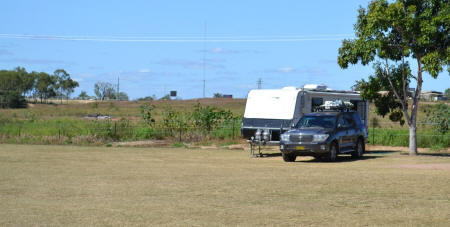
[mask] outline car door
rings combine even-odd
[[[357,138],[358,134],[358,130],[356,124],[356,123],[353,117],[353,113],[345,113],[344,116],[344,120],[348,127],[347,132],[347,137],[348,145],[349,147],[353,147],[356,146]]]
[[[340,147],[340,150],[344,150],[348,148],[349,146],[348,130],[348,126],[343,116],[344,115],[339,115],[337,121],[337,133],[336,137],[338,138]]]

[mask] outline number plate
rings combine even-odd
[[[296,146],[296,150],[305,150],[305,147],[303,146]]]

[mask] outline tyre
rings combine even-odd
[[[282,153],[283,160],[286,162],[294,162],[296,158],[296,156],[292,154]]]
[[[336,144],[335,142],[331,144],[329,153],[326,157],[326,161],[334,162],[337,158],[338,149],[337,142]]]
[[[352,158],[361,158],[363,156],[365,149],[365,144],[363,140],[362,139],[358,139],[356,146],[354,150],[351,155],[352,155]]]

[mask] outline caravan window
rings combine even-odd
[[[321,106],[322,104],[323,106],[323,98],[312,98],[311,108],[311,112],[317,112],[317,108]]]

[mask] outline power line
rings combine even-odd
[[[0,33],[0,37],[7,37],[12,38],[16,37],[21,38],[49,39],[79,38],[109,39],[200,39],[204,38],[203,34],[200,36],[183,36],[179,35],[163,36],[156,36],[158,35],[150,36],[113,36],[115,35],[107,36],[83,35],[52,35],[30,34],[20,34],[4,33]],[[306,38],[329,37],[345,37],[354,36],[354,34],[320,34],[298,35],[211,35],[208,37],[215,39],[226,39],[249,38]]]
[[[262,35],[258,36],[212,36],[208,39],[196,36],[189,37],[181,36],[136,36],[132,37],[120,36],[69,36],[47,35],[12,34],[3,33],[0,34],[0,38],[9,39],[20,39],[39,40],[62,41],[81,41],[104,42],[169,42],[178,43],[201,42],[288,42],[311,41],[317,41],[340,40],[344,38],[351,38],[355,36],[352,34],[336,34],[300,35],[286,36],[282,35],[266,36]]]

